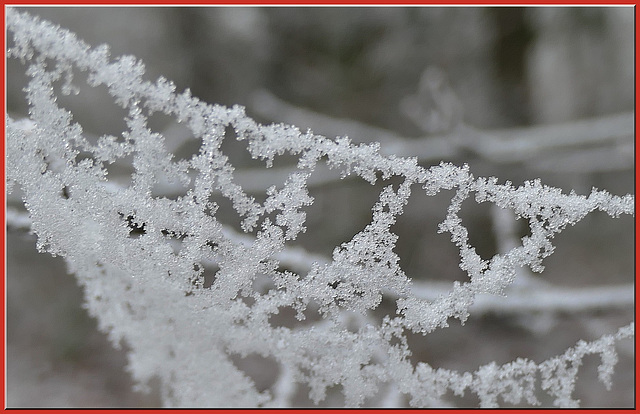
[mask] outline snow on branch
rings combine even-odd
[[[496,406],[500,395],[505,402],[537,404],[535,378],[540,373],[542,390],[555,397],[557,406],[575,406],[571,393],[580,358],[589,353],[600,353],[603,360],[598,376],[608,387],[616,358],[614,343],[633,335],[633,325],[591,343],[580,343],[566,354],[538,365],[522,358],[500,367],[490,363],[472,374],[435,369],[425,363],[412,364],[406,338],[409,331],[423,335],[447,326],[451,317],[464,322],[485,295],[502,299],[522,266],[541,273],[544,259],[554,252],[553,237],[595,210],[615,217],[634,214],[634,195],[617,196],[595,189],[588,195],[568,194],[534,180],[517,187],[493,178],[474,177],[467,167],[443,163],[425,170],[415,159],[382,154],[380,144],[354,144],[347,138],[328,138],[284,124],[261,125],[245,114],[244,108],[206,104],[162,77],[155,82],[144,81],[144,64],[131,55],[112,59],[107,46],[92,48],[67,31],[9,7],[7,11],[8,57],[26,62],[29,82],[25,92],[30,108],[30,121],[7,120],[7,189],[20,188],[39,250],[63,256],[85,292],[86,307],[116,346],[123,340],[130,346],[128,370],[142,388],[154,377],[161,378],[163,401],[168,406],[268,406],[289,404],[297,384],[307,384],[311,400],[318,404],[332,386],[341,385],[347,406],[360,406],[386,389],[384,401],[397,401],[398,394],[407,394],[415,407],[437,404],[449,389],[460,396],[467,389],[479,395],[483,406]],[[435,298],[420,297],[418,286],[404,274],[394,249],[398,236],[391,230],[415,191],[432,196],[446,189],[455,191],[439,231],[449,234],[461,257],[460,266],[469,277]],[[384,187],[372,209],[370,223],[348,241],[336,247],[329,261],[313,258],[310,268],[301,269],[309,260],[309,254],[295,247],[296,238],[306,230],[306,208],[314,202],[307,186],[321,166],[372,184],[394,178],[399,184]],[[74,70],[87,73],[89,86],[105,85],[116,104],[126,110],[127,131],[119,137],[104,135],[92,144],[70,112],[56,104],[56,93],[74,93]],[[530,232],[518,245],[485,261],[477,254],[459,215],[461,204],[468,199],[510,210],[529,224]],[[238,183],[234,166],[220,148],[227,129],[233,129],[252,157],[270,167],[276,158],[285,154],[298,157],[280,186],[270,184],[261,203]],[[201,143],[200,151],[188,159],[176,160],[165,142],[165,137],[147,127],[148,116],[159,111],[184,124]],[[275,360],[282,369],[273,390],[258,391],[252,380],[235,366],[230,356],[252,354]],[[225,197],[237,214],[243,234],[227,229],[217,218],[219,197]],[[113,184],[106,166],[130,158],[133,171],[128,187]],[[319,318],[294,327],[274,325],[271,317],[286,308],[293,309],[301,321],[313,313]],[[369,312],[380,305],[383,295],[396,297],[396,315],[374,320]],[[186,186],[186,192],[173,198],[154,195],[154,186],[162,181]],[[10,213],[9,222],[24,227],[25,223],[19,214]],[[283,262],[300,264],[285,269]]]
[[[470,150],[487,160],[497,163],[527,162],[533,157],[540,154],[551,155],[554,151],[580,148],[585,146],[592,147],[573,157],[578,159],[570,164],[582,165],[585,157],[607,156],[606,162],[587,162],[589,171],[633,168],[633,151],[627,151],[634,144],[634,113],[624,113],[596,118],[551,125],[491,130],[480,130],[469,125],[462,124],[445,135],[435,135],[413,138],[401,136],[391,131],[366,125],[356,121],[335,118],[306,109],[296,107],[276,97],[267,91],[261,90],[252,94],[251,109],[263,117],[281,120],[323,131],[327,135],[340,135],[348,132],[355,142],[366,142],[375,141],[381,143],[381,154],[417,157],[420,162],[434,162],[455,157],[464,149]],[[555,162],[547,162],[537,168],[553,170],[569,167]],[[579,167],[571,167],[575,170]]]

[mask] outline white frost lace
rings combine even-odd
[[[174,85],[162,77],[154,83],[143,80],[144,64],[129,55],[111,61],[108,46],[91,48],[72,33],[24,13],[7,8],[9,58],[28,62],[30,120],[7,120],[7,187],[21,189],[39,250],[62,256],[85,290],[86,307],[116,346],[124,341],[130,349],[128,370],[143,387],[152,377],[160,377],[166,406],[289,406],[299,384],[307,384],[312,401],[324,400],[328,388],[340,384],[347,406],[361,406],[368,397],[408,394],[412,407],[436,406],[446,392],[478,394],[482,407],[496,407],[499,403],[538,404],[538,386],[554,397],[556,406],[573,407],[579,404],[571,395],[582,356],[597,353],[603,359],[597,376],[609,387],[616,359],[615,342],[634,335],[633,323],[590,343],[582,341],[559,356],[540,363],[521,358],[504,365],[488,364],[472,372],[456,372],[410,362],[406,332],[425,334],[447,326],[450,317],[465,321],[478,294],[503,295],[521,266],[542,272],[542,260],[553,253],[552,237],[597,209],[614,217],[634,213],[634,195],[619,197],[594,189],[589,195],[565,194],[536,180],[516,187],[493,178],[475,178],[466,167],[444,164],[426,169],[414,159],[380,155],[378,144],[354,145],[347,139],[330,139],[286,125],[261,125],[246,115],[243,108],[205,104],[188,92],[176,93]],[[449,292],[431,300],[415,294],[413,282],[403,273],[394,250],[397,237],[391,229],[415,190],[431,196],[445,189],[455,192],[439,231],[449,233],[461,256],[460,267],[469,274],[467,283],[453,283]],[[313,203],[306,184],[320,163],[371,183],[392,178],[396,184],[385,187],[374,205],[371,222],[347,242],[335,248],[332,259],[323,262],[295,245],[296,236],[305,231],[306,207]],[[463,202],[470,198],[509,210],[530,224],[530,234],[509,251],[484,261],[469,243],[466,230],[458,214]],[[69,112],[56,104],[55,90],[73,94],[74,73],[86,73],[90,87],[106,86],[115,103],[127,111],[127,132],[119,137],[104,135],[92,144]],[[234,181],[234,169],[220,146],[230,128],[255,159],[263,160],[267,169],[279,155],[297,156],[297,167],[291,169],[283,185],[267,187],[264,202],[258,202]],[[174,160],[162,136],[147,127],[148,115],[160,111],[188,127],[202,147],[191,159]],[[232,363],[230,355],[269,357],[278,363],[278,379],[272,388],[259,393],[250,379]],[[310,309],[323,317],[295,327],[274,326],[269,318],[284,308],[293,308],[301,320]],[[218,199],[232,203],[245,234],[229,229],[217,219]],[[133,171],[128,186],[111,180],[106,168],[113,163],[128,163]],[[376,321],[368,312],[379,305],[384,295],[397,302],[397,313]],[[186,188],[182,195],[170,198],[154,195],[154,188],[164,182]],[[205,274],[213,280],[205,287]]]

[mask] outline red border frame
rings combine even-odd
[[[2,253],[2,269],[3,281],[2,286],[3,300],[3,304],[1,312],[3,323],[2,344],[3,356],[2,363],[3,373],[1,381],[3,394],[2,395],[3,407],[6,407],[6,315],[6,222],[5,212],[6,206],[6,184],[5,161],[6,157],[5,146],[6,138],[5,138],[0,146],[0,163],[2,167],[2,191],[0,197],[2,204],[2,219],[5,230],[0,238],[0,246]],[[6,38],[5,40],[6,29],[0,34],[2,41],[4,50],[3,54],[4,58],[3,72],[2,94],[3,98],[2,103],[2,110],[6,115]],[[6,136],[6,122],[2,123],[3,138]],[[3,22],[5,22],[5,7],[2,7],[1,13]]]
[[[178,1],[125,1],[121,0],[103,1],[88,1],[72,0],[64,2],[44,1],[2,1],[3,5],[45,6],[60,5],[102,5],[165,6],[169,5],[182,6],[210,5],[219,6],[232,6],[236,5],[255,6],[277,6],[281,5],[288,6],[323,6],[328,5],[351,6],[409,6],[413,5],[424,6],[534,6],[538,5],[559,6],[601,5],[606,7],[615,6],[624,6],[637,5],[637,1],[617,1],[609,3],[605,1],[592,0],[574,1],[576,0],[562,1],[545,0],[534,2],[508,2],[503,0],[493,1],[472,0],[460,1],[436,1],[432,2],[417,0],[406,0],[395,2],[379,0],[367,1],[363,0],[353,1],[328,0],[324,1],[308,1],[282,0],[274,2],[264,1],[253,1],[243,0],[214,2],[205,0],[193,0],[182,3]]]
[[[636,1],[618,1],[614,3],[592,0],[555,2],[548,0],[544,1],[517,3],[512,3],[500,0],[491,2],[477,0],[457,2],[428,2],[417,0],[406,0],[396,3],[391,3],[387,1],[356,1],[342,2],[338,0],[308,1],[281,0],[277,2],[240,0],[229,2],[213,2],[201,0],[191,1],[184,4],[174,1],[137,1],[133,2],[119,1],[70,1],[64,2],[42,1],[2,1],[3,6],[10,5],[30,5],[34,6],[71,5],[175,5],[183,6],[196,5],[239,5],[256,6],[271,5],[275,6],[282,5],[314,6],[333,5],[353,6],[380,5],[400,6],[421,5],[463,6],[470,5],[479,6],[508,5],[600,5],[611,6],[618,5],[635,6],[635,14],[636,28],[635,32],[636,48],[635,64],[637,69],[640,64],[640,54],[638,54],[638,45],[640,38],[637,28],[639,13]],[[4,303],[1,312],[4,323],[2,346],[4,357],[1,362],[4,373],[1,380],[3,408],[6,409],[6,312],[6,278],[6,235],[4,231],[0,241],[0,247],[3,253],[2,257],[3,281],[2,288]],[[4,141],[0,147],[0,164],[2,168],[2,182],[3,190],[0,194],[1,203],[6,209],[6,194],[4,186],[6,182],[5,165],[5,146]],[[288,409],[280,411],[301,412],[332,412],[345,410],[311,409]],[[3,64],[3,73],[5,81],[2,85],[3,99],[2,104],[3,110],[6,114],[6,68]],[[150,414],[159,411],[155,409],[122,410],[139,413]],[[462,409],[446,410],[428,410],[432,412],[471,412],[476,410]],[[212,410],[198,410],[178,409],[170,411],[184,413],[207,412]],[[635,190],[637,195],[640,186],[640,177],[636,168],[635,173]],[[384,411],[401,411],[407,413],[415,413],[424,411],[416,409],[386,410]],[[638,234],[636,230],[635,235],[636,243],[635,247],[636,259],[640,251],[640,247],[638,243]],[[579,410],[572,410],[544,409],[550,413],[560,413]],[[635,408],[627,411],[637,411],[640,400],[636,392],[635,401]],[[636,92],[635,111],[637,116],[640,100]],[[357,412],[368,413],[374,413],[382,410],[362,409]],[[526,413],[532,409],[516,409],[508,412]],[[0,35],[6,50],[5,29]],[[228,410],[236,412],[255,412],[263,410]],[[3,207],[1,214],[6,229],[5,209]],[[1,12],[3,23],[5,19],[5,7],[2,8]],[[636,70],[634,92],[638,81],[638,75]],[[3,136],[6,136],[5,123],[2,123]],[[87,411],[113,411],[101,409],[92,409]],[[636,379],[640,372],[636,362]],[[638,210],[636,206],[635,216],[637,225]],[[635,150],[635,156],[637,161],[638,150],[636,145]],[[636,306],[636,320],[638,315],[638,310]],[[638,288],[636,284],[636,297],[638,292]],[[637,142],[637,131],[634,136]],[[45,411],[43,410],[27,410],[31,411]],[[6,63],[6,54],[4,61]]]

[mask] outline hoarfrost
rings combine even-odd
[[[561,355],[538,364],[521,358],[501,366],[493,363],[465,373],[433,368],[425,363],[411,364],[406,332],[425,334],[447,326],[451,317],[464,322],[478,294],[503,295],[521,266],[543,271],[543,259],[553,253],[552,237],[596,209],[615,217],[634,213],[634,196],[617,197],[595,189],[587,196],[564,194],[535,180],[518,187],[490,178],[475,178],[467,168],[445,163],[425,170],[415,159],[381,156],[378,144],[354,145],[346,138],[331,139],[287,125],[260,125],[245,114],[244,108],[205,104],[162,77],[154,83],[143,80],[144,65],[133,56],[110,59],[108,46],[91,48],[71,33],[39,19],[8,8],[7,27],[12,44],[7,57],[27,62],[30,80],[26,93],[30,108],[30,120],[7,119],[7,188],[21,188],[39,250],[63,256],[85,291],[86,307],[117,347],[124,340],[130,348],[128,370],[142,388],[154,375],[162,379],[164,403],[168,406],[268,406],[289,404],[297,383],[307,383],[314,403],[324,399],[328,388],[341,384],[347,406],[358,406],[391,384],[394,392],[409,395],[412,406],[435,406],[449,389],[459,396],[468,390],[478,395],[482,407],[496,407],[502,402],[536,404],[536,377],[561,408],[579,405],[571,396],[581,357],[594,352],[602,356],[598,377],[609,388],[616,359],[615,342],[634,336],[634,324],[592,342],[581,342]],[[336,247],[329,263],[312,262],[307,273],[279,269],[283,256],[306,260],[311,256],[290,246],[305,229],[306,207],[314,202],[305,185],[320,163],[371,183],[395,176],[401,184],[384,188],[372,210],[372,221],[350,240]],[[453,285],[449,293],[430,301],[416,296],[393,250],[398,237],[390,230],[415,190],[430,196],[452,188],[455,192],[439,231],[449,233],[461,256],[460,267],[470,279]],[[127,110],[127,132],[120,138],[104,135],[91,145],[70,113],[57,105],[53,84],[64,78],[65,90],[72,91],[73,68],[88,73],[89,86],[106,85],[116,104]],[[470,244],[467,231],[458,215],[463,201],[471,197],[510,210],[529,223],[530,232],[517,247],[484,261]],[[297,165],[281,187],[269,187],[261,204],[234,181],[234,168],[220,148],[227,128],[232,128],[254,158],[264,161],[267,168],[282,154],[299,156]],[[162,112],[185,124],[202,144],[199,152],[186,160],[177,160],[167,151],[162,134],[152,132],[146,123],[153,112]],[[277,386],[260,393],[229,356],[254,354],[275,359],[281,367]],[[318,307],[322,320],[293,328],[270,325],[269,318],[285,306],[295,309],[300,320],[309,307]],[[242,236],[218,222],[213,194],[228,198],[241,220]],[[130,186],[121,186],[110,180],[106,166],[132,156],[134,169]],[[175,200],[152,195],[153,186],[163,179],[192,186]],[[388,293],[397,299],[397,315],[375,323],[368,315]],[[203,270],[212,264],[218,267],[210,287],[204,288]],[[174,249],[176,239],[182,242],[179,252]],[[77,158],[82,151],[92,157]]]

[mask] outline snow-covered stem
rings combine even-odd
[[[561,365],[568,361],[573,367],[588,353],[603,354],[599,378],[608,385],[615,360],[614,342],[633,336],[633,323],[616,334],[588,344],[581,342],[570,352],[541,364],[522,359],[500,366],[488,364],[471,373],[459,373],[410,362],[407,331],[423,335],[447,326],[452,317],[464,323],[476,306],[482,308],[482,297],[510,295],[518,269],[525,266],[536,272],[543,271],[543,260],[554,252],[553,237],[595,210],[615,217],[634,214],[634,195],[616,196],[594,188],[588,196],[562,192],[535,179],[517,187],[493,178],[473,177],[468,167],[445,163],[425,169],[415,159],[383,154],[379,143],[354,145],[348,138],[332,139],[285,124],[261,125],[245,114],[244,108],[205,104],[161,77],[154,83],[143,80],[144,65],[131,55],[112,60],[107,46],[91,48],[68,31],[10,8],[6,10],[10,57],[28,63],[30,121],[15,121],[7,116],[7,190],[21,189],[39,250],[62,256],[85,291],[86,307],[116,346],[124,339],[130,348],[128,370],[141,387],[156,376],[163,382],[163,402],[168,406],[249,406],[290,405],[296,387],[283,382],[307,383],[311,400],[318,404],[333,385],[341,385],[347,406],[359,406],[391,384],[415,406],[436,405],[449,390],[460,396],[467,389],[478,395],[483,406],[496,406],[500,395],[505,402],[537,404],[535,375],[542,374],[542,390],[555,397],[556,406],[573,406],[570,386],[578,372]],[[403,271],[394,250],[398,236],[391,231],[415,190],[432,197],[444,189],[455,192],[438,232],[449,234],[461,257],[460,268],[468,274],[468,282],[458,282],[436,298],[423,298]],[[335,248],[329,261],[292,246],[300,233],[305,232],[306,208],[314,202],[307,188],[317,171],[324,167],[372,184],[394,178],[396,184],[385,185],[371,211],[371,222],[346,242]],[[72,93],[74,71],[87,72],[89,87],[105,85],[116,104],[128,111],[126,122],[128,130],[119,137],[101,136],[93,145],[68,111],[58,106],[55,92]],[[468,199],[509,210],[529,224],[531,233],[510,249],[485,261],[477,254],[459,215],[462,203]],[[238,183],[235,168],[220,148],[227,129],[233,129],[252,157],[271,167],[277,157],[286,154],[298,159],[281,184],[267,187],[260,203]],[[162,136],[147,127],[148,116],[159,111],[186,125],[202,146],[190,159],[174,160]],[[273,388],[259,393],[250,378],[234,365],[230,355],[244,356],[255,354],[278,361],[281,377]],[[134,171],[128,186],[112,182],[106,167],[129,157]],[[224,226],[216,215],[223,197],[237,214],[243,234]],[[375,320],[370,312],[378,308],[384,295],[396,298],[396,314]],[[188,188],[173,198],[154,195],[155,185],[164,181]],[[285,309],[293,309],[304,323],[289,327],[277,323],[277,316]],[[20,214],[10,213],[12,222],[25,226]]]
[[[266,91],[262,90],[254,93],[251,103],[251,110],[264,117],[276,119],[321,131],[329,136],[338,136],[348,134],[356,143],[377,142],[381,144],[380,153],[391,155],[417,157],[420,162],[430,162],[453,158],[460,155],[461,150],[470,150],[485,159],[495,163],[527,162],[539,154],[548,154],[560,150],[575,150],[585,146],[618,147],[634,144],[634,112],[623,113],[550,125],[488,130],[481,130],[470,125],[462,124],[448,134],[419,137],[405,137],[386,129],[373,127],[356,121],[336,118],[292,105],[278,98]],[[628,151],[617,151],[617,163],[607,163],[610,169],[633,169],[633,159]],[[597,171],[601,163],[587,163],[587,168]],[[552,169],[551,165],[545,165],[545,169]]]
[[[483,295],[477,298],[471,309],[474,315],[479,316],[488,313],[511,314],[523,314],[531,312],[562,313],[590,312],[609,309],[625,309],[634,305],[634,284],[629,284],[583,287],[556,287],[548,282],[537,280],[527,282],[526,274],[520,268],[521,272],[506,296]],[[281,265],[294,271],[302,273],[310,271],[315,264],[325,264],[330,262],[330,258],[309,252],[300,246],[288,246],[274,256]],[[433,301],[449,293],[452,282],[432,282],[424,280],[411,280],[411,293],[417,298],[427,301]],[[27,212],[21,212],[9,207],[6,212],[6,220],[8,228],[15,230],[30,231],[31,221]],[[235,231],[227,226],[223,226],[222,233],[231,240],[242,245],[252,245],[256,238]],[[397,298],[393,291],[382,289],[383,293],[391,298]],[[215,266],[215,261],[203,261],[203,264]]]

